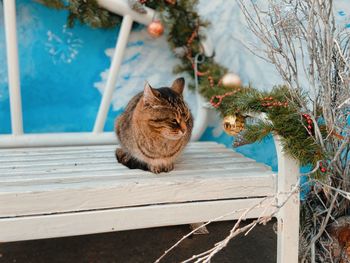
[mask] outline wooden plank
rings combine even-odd
[[[105,132],[96,134],[91,132],[65,132],[63,133],[43,133],[37,134],[33,133],[27,134],[23,134],[19,136],[7,135],[1,135],[0,148],[7,149],[13,148],[30,147],[37,147],[58,146],[81,145],[103,145],[117,143],[117,138],[113,132]]]
[[[166,175],[156,175],[149,172],[145,172],[137,170],[126,170],[128,174],[112,172],[113,173],[105,174],[97,173],[85,175],[82,172],[75,176],[66,178],[58,174],[56,177],[52,176],[51,177],[45,176],[32,178],[33,182],[31,180],[19,179],[16,178],[12,183],[11,178],[7,178],[8,182],[6,181],[1,183],[0,193],[17,192],[15,193],[41,191],[51,191],[61,189],[90,188],[94,186],[111,186],[115,184],[124,184],[128,183],[139,184],[142,182],[149,184],[153,182],[168,184],[169,182],[186,181],[190,182],[199,180],[203,181],[216,178],[218,180],[222,180],[226,178],[231,178],[232,181],[239,181],[242,179],[256,178],[263,180],[270,181],[270,178],[276,176],[269,170],[261,171],[261,169],[255,168],[248,171],[245,169],[237,170],[233,173],[232,171],[219,170],[203,171],[200,173],[197,171],[182,171],[172,172]]]
[[[118,144],[112,145],[105,145],[83,146],[67,146],[45,147],[40,147],[22,148],[18,148],[0,149],[0,155],[7,154],[7,155],[14,154],[26,154],[41,153],[45,153],[49,154],[57,152],[63,153],[67,152],[76,151],[86,152],[87,151],[113,151],[118,147]],[[215,148],[225,148],[224,144],[219,144],[215,142],[191,142],[186,146],[186,150],[198,149]]]
[[[44,163],[31,166],[27,165],[7,166],[0,168],[0,173],[4,175],[6,174],[11,175],[21,174],[26,173],[45,172],[47,171],[51,172],[55,172],[70,173],[76,171],[94,171],[98,170],[102,171],[111,170],[116,170],[120,169],[125,170],[125,166],[120,164],[115,161],[105,161],[103,160],[98,163],[81,163],[77,162],[69,163],[62,162],[64,163],[46,164]],[[175,164],[176,170],[202,170],[211,169],[215,167],[220,167],[224,169],[228,169],[245,166],[248,167],[260,167],[264,170],[265,165],[247,160],[242,158],[242,159],[223,158],[218,160],[213,160],[209,162],[204,162],[201,160],[192,160]]]
[[[0,219],[0,242],[5,242],[69,236],[90,234],[124,230],[154,227],[183,224],[198,222],[205,222],[235,211],[248,208],[264,200],[256,197],[256,199],[247,199],[216,201],[173,204],[147,206],[83,212],[51,215],[43,215],[27,217],[9,218]],[[257,208],[248,213],[247,218],[254,218],[259,216],[268,214],[268,210],[264,212],[264,208]],[[217,221],[238,219],[242,213],[241,211],[229,215]]]
[[[247,176],[244,173],[234,177],[228,175],[220,177],[214,174],[210,177],[203,179],[199,174],[195,176],[171,178],[162,177],[148,178],[133,180],[121,181],[116,178],[113,182],[110,178],[106,181],[100,180],[90,180],[73,184],[56,183],[51,185],[42,185],[26,187],[22,186],[13,187],[9,186],[3,187],[6,192],[0,192],[0,199],[2,204],[0,207],[0,217],[65,212],[117,207],[165,203],[182,202],[204,200],[212,200],[234,198],[266,196],[271,194],[275,191],[274,186],[274,176],[267,172],[264,175],[259,172]]]
[[[15,187],[21,187],[22,191],[28,191],[28,188],[38,185],[51,185],[56,184],[55,189],[65,187],[69,188],[71,184],[77,184],[89,182],[91,185],[99,183],[116,183],[114,182],[123,183],[129,181],[136,182],[154,180],[162,181],[181,180],[190,180],[190,177],[195,177],[198,179],[205,180],[213,177],[213,174],[219,174],[218,178],[231,177],[238,181],[241,177],[245,178],[259,176],[264,179],[272,174],[269,170],[263,170],[259,167],[254,167],[247,169],[247,167],[242,167],[234,170],[227,171],[223,170],[197,171],[192,170],[190,171],[182,171],[165,175],[159,175],[162,177],[154,177],[154,175],[142,171],[130,170],[108,173],[104,174],[104,173],[85,174],[81,173],[79,175],[63,174],[64,175],[59,174],[55,175],[30,177],[10,176],[2,179],[0,183],[0,191],[7,192],[11,189],[10,186]]]
[[[75,160],[72,157],[79,160],[84,160],[88,159],[88,161],[92,161],[94,159],[99,159],[103,158],[115,160],[114,150],[113,152],[87,152],[79,154],[68,154],[46,155],[44,154],[39,156],[37,155],[13,156],[7,156],[7,155],[0,157],[0,167],[9,163],[11,164],[31,162],[29,163],[35,163],[45,161],[71,160],[71,161]],[[236,158],[246,158],[239,154],[232,151],[212,151],[208,152],[186,152],[179,157],[179,161],[183,160],[192,159],[206,159],[227,157]]]
[[[0,178],[0,188],[10,182],[21,184],[21,182],[28,182],[38,180],[54,180],[58,179],[62,180],[71,179],[77,180],[81,178],[101,179],[105,177],[114,177],[121,180],[123,179],[144,178],[142,177],[150,178],[154,178],[155,175],[151,173],[136,169],[129,169],[118,164],[116,169],[112,168],[110,169],[101,166],[97,166],[90,170],[85,169],[73,170],[66,169],[64,172],[62,169],[48,172],[39,171],[35,172],[34,171],[28,172],[13,172],[3,173]],[[190,164],[186,165],[188,168],[184,170],[184,166],[179,165],[174,168],[176,169],[169,173],[164,173],[155,176],[170,178],[179,176],[183,177],[194,176],[197,174],[204,178],[207,176],[211,177],[215,174],[219,174],[221,173],[228,174],[234,177],[238,174],[244,174],[248,175],[253,172],[259,172],[263,173],[271,170],[269,168],[257,163],[241,163],[213,164],[216,166],[207,168],[207,166],[198,166],[191,168]]]
[[[13,159],[19,158],[19,159],[28,157],[35,156],[39,158],[43,157],[44,158],[53,158],[62,157],[67,155],[76,157],[92,155],[92,156],[97,155],[105,154],[106,155],[114,156],[115,148],[111,149],[92,149],[88,150],[78,149],[67,151],[60,151],[38,152],[35,151],[31,152],[9,153],[0,153],[0,159],[4,160],[12,158]],[[185,149],[183,155],[198,154],[207,152],[216,153],[230,153],[230,152],[234,155],[241,156],[240,154],[235,152],[232,150],[227,149],[223,147],[214,147],[212,148],[208,148],[200,149],[202,148],[192,149]]]
[[[12,193],[16,194],[48,191],[65,190],[69,191],[75,189],[94,188],[92,187],[101,188],[105,187],[108,188],[118,185],[119,188],[121,184],[128,185],[139,185],[143,182],[149,186],[153,181],[158,180],[158,188],[162,185],[176,184],[180,181],[186,180],[193,183],[198,183],[197,181],[213,180],[213,176],[210,177],[209,175],[198,177],[195,174],[191,176],[196,178],[192,179],[185,175],[168,178],[160,178],[156,179],[151,177],[146,177],[142,178],[139,176],[133,176],[130,178],[119,178],[114,176],[110,176],[90,178],[79,178],[75,180],[74,178],[64,179],[59,178],[56,180],[48,180],[44,179],[41,181],[25,181],[20,184],[16,182],[14,183],[4,183],[1,189],[1,193]],[[274,177],[270,173],[258,171],[251,171],[250,173],[238,172],[234,175],[226,173],[218,178],[222,180],[229,180],[226,178],[234,177],[230,183],[234,183],[244,178],[254,180],[259,184],[265,183],[264,184],[269,185],[271,189],[275,189],[270,181],[270,177]],[[254,193],[246,193],[246,196],[250,196]],[[239,192],[244,193],[243,189]],[[264,194],[260,194],[261,197]]]
[[[8,158],[0,160],[0,169],[10,167],[28,166],[56,164],[65,164],[88,163],[111,162],[115,163],[117,162],[114,154],[104,154],[96,156],[85,156],[87,155],[75,156],[68,155],[60,156],[32,156],[19,158],[17,157],[12,158]],[[249,160],[254,163],[255,161],[244,157],[239,155],[228,153],[218,152],[220,153],[211,153],[206,155],[203,153],[193,153],[181,155],[176,162],[183,163],[192,161],[206,162],[209,160],[234,159],[242,159]]]

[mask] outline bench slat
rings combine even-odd
[[[0,169],[4,164],[9,163],[13,164],[14,163],[37,162],[56,160],[72,160],[73,155],[78,160],[90,159],[111,158],[115,160],[114,150],[107,152],[86,152],[78,154],[67,154],[48,155],[44,154],[39,156],[37,155],[32,155],[28,154],[23,156],[8,156],[0,158]],[[237,158],[241,157],[246,158],[239,154],[232,151],[229,152],[225,151],[217,151],[201,152],[187,151],[178,159],[185,159],[189,156],[194,159],[209,159],[217,157],[218,158],[230,156],[228,157],[237,157]]]
[[[255,218],[261,216],[269,215],[271,209],[265,209],[263,206],[271,201],[260,198],[252,199],[229,200],[191,203],[169,204],[113,209],[52,215],[45,215],[15,218],[9,218],[0,220],[0,242],[8,242],[22,240],[29,240],[51,237],[59,237],[107,232],[125,230],[181,224],[186,224],[198,222],[205,222],[216,218],[220,218],[216,221],[238,219],[243,213],[246,208],[260,203],[264,203],[262,207],[258,207],[246,214],[246,218]],[[220,216],[227,215],[224,217]],[[239,212],[233,213],[235,211]]]
[[[75,162],[63,162],[59,163],[47,164],[43,163],[30,165],[26,164],[21,164],[10,166],[6,166],[0,169],[1,176],[5,174],[14,174],[25,173],[29,170],[32,172],[36,171],[41,172],[51,171],[64,172],[70,173],[75,171],[79,171],[102,170],[100,171],[109,170],[113,170],[120,169],[125,170],[126,168],[118,163],[114,160],[105,160],[103,159],[98,162],[94,162],[90,163],[86,162],[81,162],[78,160]],[[177,170],[189,170],[198,168],[201,169],[209,169],[215,165],[216,166],[221,165],[219,166],[225,165],[228,169],[233,166],[238,166],[241,164],[246,165],[252,164],[263,167],[264,165],[252,162],[243,158],[237,159],[232,160],[232,158],[224,158],[218,159],[210,160],[210,162],[203,162],[203,160],[188,159],[185,161],[175,164]]]
[[[1,178],[1,187],[14,186],[20,187],[22,191],[26,191],[27,188],[34,185],[51,184],[61,184],[78,183],[86,181],[92,182],[106,180],[115,180],[119,181],[126,180],[155,180],[155,177],[150,174],[145,179],[145,173],[129,170],[124,170],[120,171],[110,171],[109,173],[97,171],[93,173],[65,174],[59,174],[54,175],[50,174],[46,176],[27,177],[19,176]],[[185,180],[190,176],[196,176],[202,178],[203,180],[219,175],[223,177],[241,177],[239,176],[249,177],[258,172],[262,177],[265,172],[271,173],[267,168],[263,169],[258,166],[252,167],[238,167],[230,170],[217,168],[209,171],[198,170],[191,170],[177,171],[166,176],[166,179],[181,178],[181,180]],[[159,179],[156,180],[163,180],[163,178]]]
[[[99,209],[115,207],[123,207],[154,204],[226,199],[264,196],[273,194],[273,187],[274,177],[259,173],[246,177],[242,174],[237,178],[228,177],[211,178],[207,177],[204,181],[201,177],[192,176],[184,180],[186,178],[156,180],[147,179],[131,180],[106,180],[90,181],[66,184],[58,184],[33,186],[31,192],[26,192],[20,187],[13,188],[17,191],[6,193],[1,193],[0,198],[3,204],[0,208],[0,217],[58,213]]]
[[[0,151],[0,199],[3,205],[0,206],[0,217],[33,215],[69,212],[156,204],[194,201],[215,200],[234,198],[266,196],[273,193],[275,188],[275,177],[270,168],[223,147],[224,146],[212,142],[208,143],[191,143],[175,166],[175,170],[166,174],[155,175],[149,172],[138,170],[131,170],[117,163],[114,156],[115,145],[103,146],[29,148]]]
[[[70,153],[78,151],[80,152],[105,151],[114,151],[118,145],[107,145],[85,146],[65,146],[47,147],[13,148],[0,148],[0,155],[14,155],[31,154],[29,155],[38,154],[53,154],[58,152],[61,153],[65,153],[69,152]],[[193,150],[198,149],[200,152],[208,148],[221,149],[225,149],[224,145],[213,142],[191,142],[186,148],[186,150]]]

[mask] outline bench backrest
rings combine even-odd
[[[24,134],[22,115],[22,103],[19,73],[18,50],[16,23],[16,4],[14,0],[3,0],[3,6],[5,25],[6,46],[7,54],[8,80],[9,91],[12,135],[0,135],[0,148],[17,147],[52,146],[78,145],[93,144],[105,144],[114,143],[116,139],[112,132],[103,132],[107,115],[111,102],[118,74],[122,61],[132,24],[134,21],[146,25],[152,22],[155,15],[155,11],[146,7],[147,12],[144,14],[140,14],[131,9],[128,4],[127,0],[98,0],[99,4],[110,11],[122,16],[123,18],[116,46],[103,95],[95,121],[94,127],[92,131],[88,133],[56,133]],[[198,140],[206,128],[207,120],[207,109],[201,106],[205,103],[201,97],[197,92],[197,108],[193,133],[192,140]]]

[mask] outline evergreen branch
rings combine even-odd
[[[61,0],[36,0],[34,1],[40,4],[44,5],[49,8],[56,9],[61,10],[59,9],[64,9],[66,8],[63,1]]]
[[[243,135],[244,141],[248,143],[261,142],[265,137],[269,136],[274,129],[273,125],[270,123],[259,120],[256,124],[251,125],[247,125],[242,135]]]

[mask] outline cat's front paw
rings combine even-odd
[[[174,164],[170,164],[168,165],[163,167],[163,172],[169,172],[173,170],[174,168]]]
[[[130,156],[120,148],[117,148],[115,152],[115,155],[118,162],[122,164],[126,164],[130,159]]]
[[[173,170],[174,168],[174,164],[168,164],[170,165],[162,166],[149,166],[149,171],[151,171],[153,173],[158,174],[164,172],[169,172]]]
[[[149,166],[148,169],[149,171],[155,174],[158,174],[162,172],[162,171],[161,167],[157,166]]]

